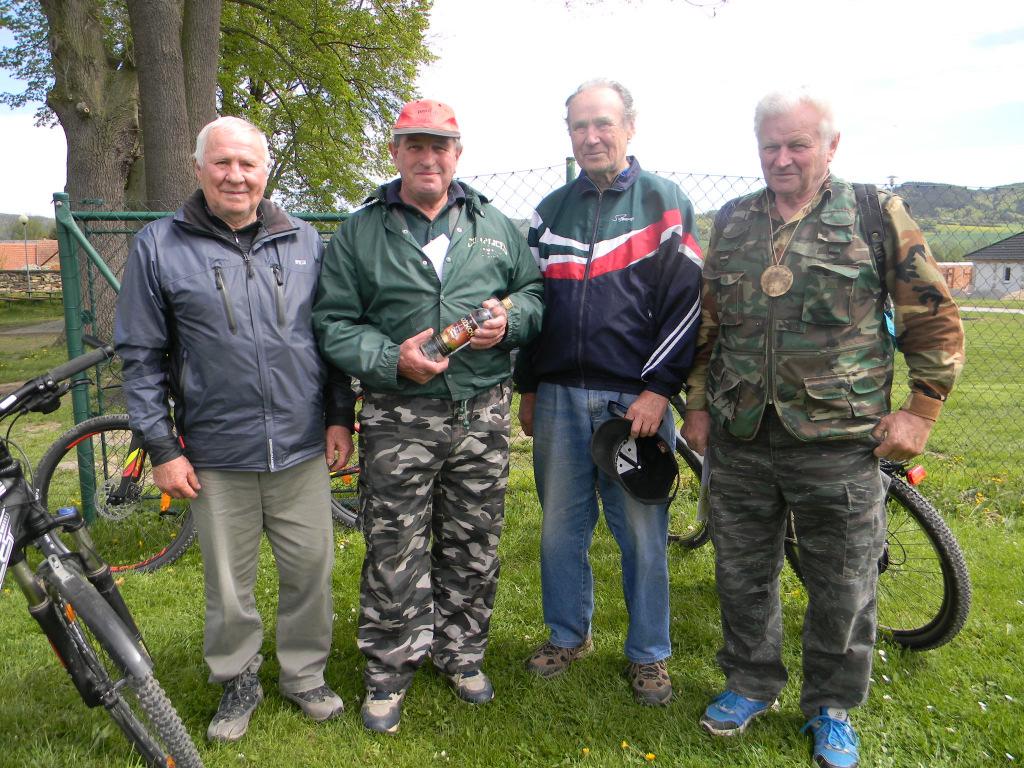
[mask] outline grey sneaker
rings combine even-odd
[[[224,690],[217,711],[208,728],[207,739],[213,742],[233,742],[242,738],[247,730],[252,713],[264,697],[257,673],[263,658],[258,653],[249,666],[234,678],[224,683]]]
[[[291,692],[281,691],[281,695],[286,699],[295,703],[307,717],[317,722],[323,722],[339,715],[344,711],[344,705],[342,699],[326,685],[322,685],[316,688],[299,692]]]
[[[397,732],[399,728],[402,707],[406,691],[390,692],[368,688],[361,710],[363,724],[369,730],[381,733],[392,734]]]
[[[568,648],[557,646],[548,641],[536,649],[526,662],[527,669],[543,678],[552,678],[562,673],[570,666],[572,662],[589,654],[593,651],[592,639],[589,635],[581,645]]]
[[[472,670],[451,675],[446,675],[446,679],[461,700],[474,704],[481,704],[491,701],[494,697],[494,689],[488,677],[481,670]]]

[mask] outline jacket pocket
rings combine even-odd
[[[717,283],[718,288],[712,287],[711,289],[716,298],[719,320],[719,324],[725,326],[738,325],[742,322],[743,314],[742,310],[743,306],[742,272],[724,272],[713,275],[708,275],[707,279],[713,285]]]
[[[738,374],[719,364],[712,363],[709,367],[707,386],[707,395],[710,406],[719,415],[723,422],[730,421],[735,415],[740,394],[742,380]]]
[[[234,335],[238,334],[238,329],[231,303],[231,298],[225,281],[223,275],[223,269],[219,266],[215,266],[214,271],[215,283],[217,290],[222,302],[230,332]]]
[[[859,273],[858,266],[823,263],[810,263],[808,267],[808,273],[801,318],[805,322],[820,325],[849,325],[851,321],[851,309],[854,286]]]
[[[889,379],[889,366],[879,366],[848,374],[810,377],[803,379],[806,395],[806,409],[808,418],[812,421],[843,419],[883,414],[888,408],[886,385]]]

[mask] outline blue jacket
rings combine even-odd
[[[312,226],[291,217],[267,199],[260,203],[261,222],[248,254],[208,214],[201,192],[196,192],[174,216],[148,224],[134,237],[117,304],[114,342],[123,361],[124,386],[131,426],[141,433],[155,465],[180,456],[179,436],[190,463],[199,468],[270,471],[291,467],[324,451],[325,408],[330,408],[330,422],[352,426],[351,389],[342,377],[324,405],[327,368],[319,357],[311,323],[311,310],[319,278],[323,245]],[[169,396],[175,405],[173,423],[168,404]]]
[[[576,387],[637,393],[647,390],[670,397],[680,390],[692,362],[701,311],[701,251],[695,235],[694,213],[690,202],[676,184],[642,170],[634,157],[627,169],[602,193],[585,174],[544,198],[533,215],[527,238],[544,279],[544,315],[541,335],[518,357],[515,380],[520,391],[531,392],[543,381]]]

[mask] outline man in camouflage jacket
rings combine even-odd
[[[757,107],[755,124],[766,189],[736,200],[715,223],[704,268],[705,291],[700,353],[690,376],[684,437],[697,451],[709,446],[711,523],[724,641],[717,659],[727,678],[725,692],[710,704],[700,722],[713,735],[733,735],[771,706],[787,680],[781,657],[782,626],[778,583],[787,513],[792,510],[801,545],[801,562],[809,597],[803,640],[804,683],[800,702],[815,740],[815,759],[820,766],[856,766],[858,744],[846,711],[866,700],[875,635],[877,563],[886,531],[883,482],[878,457],[902,460],[920,453],[963,364],[963,333],[958,312],[921,232],[898,197],[879,195],[887,238],[884,276],[880,275],[864,235],[852,186],[830,174],[829,165],[839,141],[828,103],[802,92],[766,96]],[[886,293],[893,299],[897,343],[908,364],[911,393],[901,410],[890,411],[894,345],[883,314]]]

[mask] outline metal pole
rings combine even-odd
[[[566,164],[566,183],[569,184],[577,177],[577,171],[575,158],[570,156],[565,158]]]
[[[29,217],[25,214],[21,214],[18,219],[23,228],[23,246],[25,263],[27,296],[31,298],[32,292],[31,277],[29,267],[29,257],[27,245],[27,225],[29,222]]]

